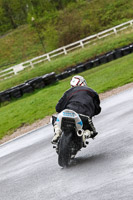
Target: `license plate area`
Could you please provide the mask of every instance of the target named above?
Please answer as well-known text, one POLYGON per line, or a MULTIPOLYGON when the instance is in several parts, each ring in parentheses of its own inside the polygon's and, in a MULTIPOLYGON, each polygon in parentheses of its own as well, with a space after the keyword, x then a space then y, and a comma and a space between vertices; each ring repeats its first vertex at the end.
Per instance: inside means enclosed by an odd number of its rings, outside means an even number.
POLYGON ((63 117, 62 119, 61 128, 63 130, 67 130, 65 129, 70 130, 74 130, 75 128, 75 120, 71 118, 67 118, 63 117))

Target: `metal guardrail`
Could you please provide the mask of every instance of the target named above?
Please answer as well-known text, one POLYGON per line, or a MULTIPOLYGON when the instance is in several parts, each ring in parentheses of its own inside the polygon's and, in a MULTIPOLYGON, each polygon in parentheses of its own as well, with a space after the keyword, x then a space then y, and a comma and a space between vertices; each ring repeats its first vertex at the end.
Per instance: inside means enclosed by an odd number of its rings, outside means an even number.
POLYGON ((16 75, 21 71, 28 67, 34 68, 34 64, 35 65, 42 62, 47 61, 51 61, 51 59, 55 57, 63 54, 65 55, 69 53, 69 52, 78 48, 84 48, 84 46, 88 44, 97 40, 97 39, 101 39, 113 34, 117 34, 118 32, 123 30, 129 27, 133 27, 133 20, 129 20, 131 21, 126 22, 114 27, 98 33, 91 36, 89 36, 83 39, 65 46, 52 51, 46 54, 39 56, 27 61, 14 66, 4 70, 0 71, 0 79, 6 79, 11 77, 14 75, 16 75))

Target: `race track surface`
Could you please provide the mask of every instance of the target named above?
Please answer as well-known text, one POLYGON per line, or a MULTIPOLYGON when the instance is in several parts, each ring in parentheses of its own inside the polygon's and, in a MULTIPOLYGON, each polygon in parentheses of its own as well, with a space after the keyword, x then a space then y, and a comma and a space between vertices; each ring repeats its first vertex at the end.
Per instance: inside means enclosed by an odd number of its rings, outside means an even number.
POLYGON ((90 200, 133 200, 133 89, 130 89, 119 94, 106 99, 102 101, 102 113, 94 118, 94 123, 99 133, 94 141, 90 139, 90 143, 87 148, 82 149, 77 155, 73 164, 68 169, 62 169, 57 162, 57 155, 50 142, 53 135, 53 129, 51 125, 48 125, 0 146, 0 200, 81 200, 85 199, 90 200))

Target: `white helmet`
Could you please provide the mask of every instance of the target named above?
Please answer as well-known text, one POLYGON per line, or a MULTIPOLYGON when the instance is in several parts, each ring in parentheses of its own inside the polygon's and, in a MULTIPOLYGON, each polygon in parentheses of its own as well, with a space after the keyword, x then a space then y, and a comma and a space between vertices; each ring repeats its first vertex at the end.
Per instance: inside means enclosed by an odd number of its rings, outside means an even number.
POLYGON ((82 76, 75 75, 70 82, 71 87, 82 86, 87 86, 87 84, 85 80, 82 76))

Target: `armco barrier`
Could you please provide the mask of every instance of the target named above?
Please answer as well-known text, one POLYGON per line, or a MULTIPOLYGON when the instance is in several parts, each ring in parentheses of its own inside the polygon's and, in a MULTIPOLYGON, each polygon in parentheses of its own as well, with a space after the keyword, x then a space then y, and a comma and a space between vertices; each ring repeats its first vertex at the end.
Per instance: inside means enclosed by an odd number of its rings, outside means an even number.
POLYGON ((56 75, 55 72, 43 75, 44 76, 34 78, 29 80, 24 83, 14 87, 5 91, 0 92, 0 102, 10 101, 15 98, 19 98, 26 93, 30 93, 34 91, 36 89, 43 88, 48 85, 56 82, 56 81, 64 79, 68 77, 77 73, 80 73, 91 68, 99 66, 102 64, 106 63, 121 57, 127 55, 131 53, 133 53, 133 44, 130 44, 130 45, 117 49, 114 50, 103 55, 97 56, 96 58, 89 60, 88 61, 84 63, 80 63, 80 64, 72 68, 69 68, 65 71, 60 74, 56 75))

